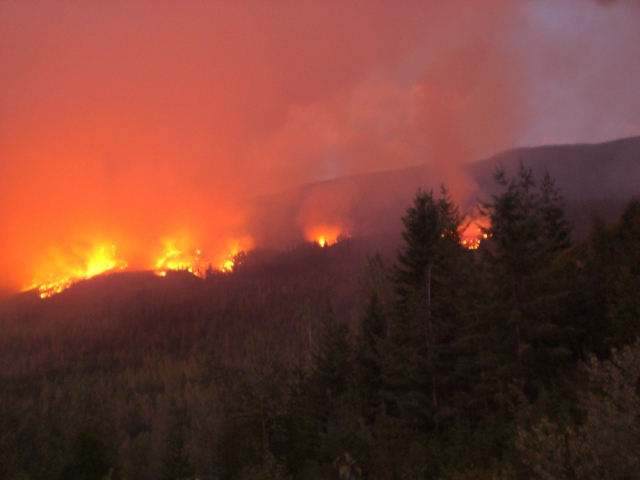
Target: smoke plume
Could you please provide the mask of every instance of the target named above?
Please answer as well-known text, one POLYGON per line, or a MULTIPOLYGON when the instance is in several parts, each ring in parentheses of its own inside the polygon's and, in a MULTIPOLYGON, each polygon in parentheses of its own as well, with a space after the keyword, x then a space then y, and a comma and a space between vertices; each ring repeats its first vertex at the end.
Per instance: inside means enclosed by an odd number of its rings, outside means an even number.
MULTIPOLYGON (((533 0, 373 1, 227 2, 65 1, 47 2, 7 0, 0 3, 0 285, 16 290, 84 263, 88 252, 107 245, 132 268, 150 268, 170 245, 205 250, 210 258, 225 259, 231 245, 261 234, 250 229, 251 199, 284 191, 308 182, 429 163, 457 201, 465 201, 475 187, 461 172, 460 165, 517 145, 556 142, 598 141, 640 132, 640 33, 636 1, 600 2, 533 0)), ((329 192, 330 199, 306 198, 294 216, 302 237, 311 224, 338 223, 346 230, 353 228, 349 215, 350 191, 329 192)))

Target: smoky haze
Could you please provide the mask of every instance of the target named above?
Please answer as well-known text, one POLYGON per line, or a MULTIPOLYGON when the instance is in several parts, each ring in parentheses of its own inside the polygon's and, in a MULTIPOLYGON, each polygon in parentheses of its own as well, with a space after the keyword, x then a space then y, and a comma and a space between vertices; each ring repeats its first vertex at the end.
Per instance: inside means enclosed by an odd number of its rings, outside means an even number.
MULTIPOLYGON (((149 268, 171 243, 206 250, 213 259, 227 254, 230 245, 242 238, 247 246, 264 234, 251 229, 252 199, 311 182, 426 163, 457 200, 463 202, 476 187, 460 166, 514 146, 549 143, 601 141, 640 133, 640 34, 637 2, 504 0, 313 2, 148 2, 144 1, 46 2, 5 0, 0 7, 0 285, 14 290, 83 261, 87 251, 101 245, 116 245, 116 253, 133 268, 149 268)), ((349 189, 328 193, 328 198, 307 197, 294 221, 302 234, 311 224, 338 223, 345 231, 353 227, 348 213, 353 203, 349 189)))

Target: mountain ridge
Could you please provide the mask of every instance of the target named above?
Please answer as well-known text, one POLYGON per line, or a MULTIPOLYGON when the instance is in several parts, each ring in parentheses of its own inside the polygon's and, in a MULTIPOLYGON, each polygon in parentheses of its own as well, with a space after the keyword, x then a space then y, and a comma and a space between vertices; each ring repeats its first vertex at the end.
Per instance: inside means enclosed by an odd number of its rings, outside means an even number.
MULTIPOLYGON (((272 247, 280 245, 292 245, 304 240, 303 229, 310 221, 307 217, 329 223, 341 223, 348 233, 359 236, 377 236, 390 234, 398 238, 401 225, 400 219, 418 189, 429 190, 459 182, 466 183, 464 198, 454 198, 465 213, 472 213, 477 199, 486 200, 498 190, 493 178, 494 170, 501 165, 506 169, 508 176, 515 175, 521 161, 538 179, 548 170, 566 199, 568 216, 577 225, 576 234, 582 237, 588 229, 592 215, 598 214, 608 221, 616 219, 629 199, 640 196, 640 135, 599 143, 587 144, 547 145, 509 149, 487 158, 457 166, 455 171, 439 164, 421 164, 394 170, 365 173, 305 184, 273 195, 257 197, 252 201, 249 228, 256 236, 257 244, 272 247), (342 201, 331 201, 335 197, 342 201)), ((453 193, 461 188, 454 186, 453 193)))

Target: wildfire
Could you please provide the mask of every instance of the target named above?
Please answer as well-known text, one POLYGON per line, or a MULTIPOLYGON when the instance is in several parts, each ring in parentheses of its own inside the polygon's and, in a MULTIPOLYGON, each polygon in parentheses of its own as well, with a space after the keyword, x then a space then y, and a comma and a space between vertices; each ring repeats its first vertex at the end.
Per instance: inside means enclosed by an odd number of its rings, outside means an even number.
MULTIPOLYGON (((75 247, 72 251, 64 253, 58 252, 51 256, 49 263, 46 267, 51 273, 35 278, 23 291, 37 289, 41 298, 47 298, 61 292, 79 281, 88 279, 101 274, 118 270, 123 270, 128 267, 128 263, 116 256, 115 245, 107 246, 98 244, 91 247, 75 247)), ((188 241, 183 243, 170 241, 165 242, 164 253, 147 267, 159 276, 165 277, 168 271, 186 271, 203 279, 210 269, 226 272, 230 272, 234 269, 238 254, 254 247, 254 243, 251 237, 244 238, 228 240, 225 248, 218 250, 218 254, 212 262, 202 250, 190 247, 188 241)), ((144 268, 144 263, 138 263, 139 267, 144 268)))
POLYGON ((244 238, 231 240, 228 242, 227 247, 222 254, 218 257, 216 262, 212 262, 200 249, 184 248, 175 248, 175 244, 171 242, 167 243, 166 253, 161 258, 156 261, 154 269, 155 273, 160 276, 166 276, 166 272, 170 270, 180 270, 187 271, 201 278, 205 278, 207 270, 214 269, 224 272, 231 272, 235 265, 235 261, 237 254, 253 247, 253 241, 249 236, 244 238))
POLYGON ((305 234, 305 238, 309 241, 314 242, 323 247, 332 245, 338 242, 344 235, 341 228, 333 226, 329 226, 324 224, 306 228, 304 232, 305 234))
POLYGON ((218 269, 223 272, 231 272, 235 266, 237 255, 242 252, 249 250, 254 247, 254 242, 252 238, 248 236, 242 238, 229 241, 227 247, 227 253, 222 257, 218 263, 218 269))
POLYGON ((41 298, 47 298, 68 288, 72 285, 78 282, 116 269, 121 270, 127 267, 127 263, 117 258, 115 251, 115 245, 111 245, 111 247, 97 246, 86 252, 74 252, 76 257, 82 257, 81 261, 77 262, 73 265, 66 264, 58 266, 58 270, 64 270, 65 274, 50 274, 48 279, 44 281, 40 280, 35 282, 24 290, 29 290, 38 289, 41 298))
POLYGON ((199 249, 195 250, 187 249, 177 249, 170 246, 164 255, 156 261, 154 271, 158 276, 166 276, 167 270, 180 270, 187 271, 201 278, 206 277, 206 271, 210 268, 211 264, 199 249))
POLYGON ((461 242, 464 247, 470 250, 474 250, 478 249, 482 241, 483 240, 488 238, 488 234, 484 233, 484 229, 488 228, 488 221, 483 217, 481 217, 469 223, 464 230, 461 237, 461 242))

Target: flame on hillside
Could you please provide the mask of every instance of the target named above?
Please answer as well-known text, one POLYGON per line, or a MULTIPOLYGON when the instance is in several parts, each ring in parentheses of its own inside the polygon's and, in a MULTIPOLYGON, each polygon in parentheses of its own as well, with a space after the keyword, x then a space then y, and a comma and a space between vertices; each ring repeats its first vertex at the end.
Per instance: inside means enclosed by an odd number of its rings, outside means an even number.
POLYGON ((236 265, 237 256, 241 253, 251 249, 255 246, 253 238, 248 236, 237 239, 230 240, 227 244, 226 253, 218 259, 217 265, 217 269, 223 272, 231 272, 236 265))
POLYGON ((340 227, 323 224, 320 224, 305 228, 304 233, 305 237, 308 241, 316 243, 322 247, 333 245, 346 236, 340 227))
POLYGON ((84 251, 77 250, 73 252, 73 261, 58 259, 55 270, 59 273, 50 273, 47 278, 41 278, 35 279, 33 283, 23 290, 30 290, 37 289, 41 298, 47 298, 66 289, 77 282, 108 272, 115 270, 121 270, 127 267, 127 262, 117 258, 116 253, 115 245, 108 246, 98 245, 84 251))
POLYGON ((176 249, 174 242, 167 242, 167 246, 165 254, 155 262, 154 272, 160 276, 166 276, 167 271, 171 270, 178 271, 187 271, 201 278, 205 278, 208 270, 217 270, 223 272, 229 272, 233 271, 238 253, 254 248, 254 243, 251 237, 245 237, 240 239, 235 239, 228 241, 225 249, 213 262, 199 249, 181 247, 176 249))
POLYGON ((168 243, 166 251, 163 256, 156 261, 154 271, 158 276, 166 276, 167 271, 171 270, 176 271, 186 271, 201 278, 205 278, 207 270, 211 267, 211 262, 202 253, 201 249, 180 248, 176 248, 173 243, 168 243))
POLYGON ((462 233, 461 238, 461 244, 466 248, 470 250, 474 250, 478 249, 482 241, 488 238, 488 234, 484 232, 489 226, 489 221, 484 217, 480 217, 467 224, 462 233))
MULTIPOLYGON (((77 247, 71 253, 63 254, 58 253, 52 266, 47 267, 52 272, 34 279, 23 291, 38 290, 40 298, 47 298, 61 292, 77 282, 110 272, 125 270, 129 264, 124 260, 117 257, 115 245, 108 246, 99 245, 84 249, 77 247)), ((163 254, 147 267, 157 275, 164 277, 168 271, 186 271, 201 278, 205 278, 208 270, 217 270, 223 272, 231 272, 236 264, 238 254, 254 247, 252 237, 243 238, 229 240, 223 250, 212 260, 200 249, 172 241, 165 242, 165 250, 163 254)))

